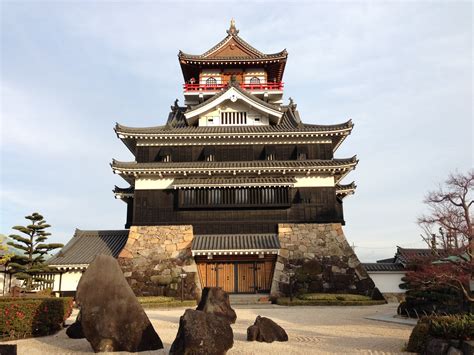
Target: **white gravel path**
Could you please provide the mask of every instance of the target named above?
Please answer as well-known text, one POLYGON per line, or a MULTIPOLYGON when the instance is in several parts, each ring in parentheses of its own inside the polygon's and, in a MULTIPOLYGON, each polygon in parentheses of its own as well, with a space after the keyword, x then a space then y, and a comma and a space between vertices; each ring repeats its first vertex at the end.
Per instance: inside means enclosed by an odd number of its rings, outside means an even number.
MULTIPOLYGON (((356 353, 371 354, 400 354, 409 337, 412 327, 408 325, 396 324, 364 319, 368 316, 388 314, 394 314, 396 305, 392 304, 379 306, 351 307, 284 307, 276 306, 258 307, 238 306, 234 307, 237 313, 237 322, 233 325, 234 337, 234 346, 227 354, 269 354, 273 355, 286 354, 352 354, 356 353), (271 318, 279 324, 287 331, 289 338, 288 342, 270 344, 246 341, 246 328, 253 323, 257 315, 261 315, 271 318)), ((63 330, 55 335, 7 342, 18 344, 18 355, 55 354, 88 354, 93 353, 89 344, 85 339, 77 340, 69 339, 63 330)), ((150 352, 143 352, 139 354, 167 354, 178 330, 179 317, 185 312, 183 308, 166 310, 147 310, 148 315, 165 346, 165 350, 150 352)))

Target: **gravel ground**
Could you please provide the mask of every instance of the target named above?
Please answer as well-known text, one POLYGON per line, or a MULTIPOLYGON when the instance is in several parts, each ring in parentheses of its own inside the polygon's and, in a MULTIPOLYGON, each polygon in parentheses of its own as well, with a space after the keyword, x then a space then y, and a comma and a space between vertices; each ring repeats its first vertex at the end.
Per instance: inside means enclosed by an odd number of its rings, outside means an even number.
MULTIPOLYGON (((324 307, 238 306, 234 307, 237 313, 237 322, 233 325, 234 337, 234 346, 227 354, 270 354, 274 355, 283 354, 322 354, 326 353, 345 354, 363 353, 368 354, 392 354, 401 353, 403 348, 409 337, 412 327, 407 325, 395 324, 365 319, 365 317, 376 315, 394 314, 396 308, 394 304, 377 306, 353 307, 324 307), (279 324, 287 331, 289 338, 288 342, 270 344, 246 341, 246 328, 253 323, 257 315, 265 316, 271 318, 279 324)), ((29 355, 38 354, 76 354, 93 353, 89 344, 85 339, 77 340, 69 339, 63 330, 55 335, 51 336, 6 342, 18 344, 18 354, 25 354, 29 355)), ((140 353, 143 354, 167 354, 178 330, 179 317, 185 312, 183 308, 165 310, 147 310, 148 315, 165 346, 164 350, 140 353)))

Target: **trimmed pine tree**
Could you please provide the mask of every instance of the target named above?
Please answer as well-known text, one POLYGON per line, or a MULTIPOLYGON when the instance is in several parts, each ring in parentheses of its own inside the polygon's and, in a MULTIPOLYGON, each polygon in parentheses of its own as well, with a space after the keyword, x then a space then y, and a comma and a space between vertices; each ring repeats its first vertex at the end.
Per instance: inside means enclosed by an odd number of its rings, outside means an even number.
POLYGON ((11 228, 24 234, 26 236, 22 236, 15 234, 9 235, 9 238, 15 240, 7 243, 7 244, 23 252, 18 255, 13 256, 8 265, 13 274, 17 279, 22 280, 27 291, 30 291, 40 284, 53 282, 45 279, 42 274, 54 271, 49 266, 45 264, 45 256, 52 250, 63 247, 63 244, 56 243, 48 244, 44 243, 51 234, 45 230, 50 227, 40 214, 36 212, 24 217, 32 223, 26 226, 15 226, 11 228))

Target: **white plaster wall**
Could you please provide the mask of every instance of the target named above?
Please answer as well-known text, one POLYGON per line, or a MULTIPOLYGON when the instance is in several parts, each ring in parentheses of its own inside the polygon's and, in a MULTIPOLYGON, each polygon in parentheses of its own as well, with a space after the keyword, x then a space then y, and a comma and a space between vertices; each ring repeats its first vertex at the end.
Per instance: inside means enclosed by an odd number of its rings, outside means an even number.
MULTIPOLYGON (((79 270, 72 270, 74 271, 69 271, 63 274, 62 273, 61 287, 61 291, 76 291, 77 287, 77 286, 82 275, 82 272, 79 270)), ((59 292, 60 276, 61 275, 57 274, 54 280, 53 291, 58 292, 59 292)))
POLYGON ((201 84, 206 84, 206 80, 210 77, 214 77, 216 80, 218 85, 222 83, 222 78, 220 73, 220 69, 206 69, 202 71, 200 75, 199 82, 201 84))
POLYGON ((142 178, 139 178, 135 180, 135 188, 136 190, 157 189, 170 189, 174 179, 168 178, 161 178, 157 177, 155 178, 150 178, 146 179, 142 178))
POLYGON ((244 74, 244 82, 249 85, 251 78, 255 77, 259 78, 261 84, 264 84, 266 81, 266 73, 263 68, 249 68, 251 69, 247 69, 244 74))
POLYGON ((402 278, 406 274, 402 272, 368 272, 369 276, 371 277, 375 284, 378 289, 383 293, 405 293, 405 291, 398 286, 402 283, 402 278))
POLYGON ((335 185, 334 177, 332 176, 309 176, 307 177, 296 177, 296 183, 293 185, 296 187, 334 187, 335 185))
POLYGON ((268 125, 269 123, 268 115, 267 115, 252 108, 248 105, 241 101, 235 102, 231 102, 229 99, 211 110, 200 115, 199 120, 199 126, 216 126, 221 125, 221 112, 247 112, 247 125, 268 125))
MULTIPOLYGON (((3 273, 3 269, 0 269, 0 294, 1 296, 6 295, 9 293, 10 287, 10 276, 9 274, 5 274, 3 273)), ((21 282, 14 277, 12 277, 11 283, 11 287, 17 286, 21 285, 21 282)))

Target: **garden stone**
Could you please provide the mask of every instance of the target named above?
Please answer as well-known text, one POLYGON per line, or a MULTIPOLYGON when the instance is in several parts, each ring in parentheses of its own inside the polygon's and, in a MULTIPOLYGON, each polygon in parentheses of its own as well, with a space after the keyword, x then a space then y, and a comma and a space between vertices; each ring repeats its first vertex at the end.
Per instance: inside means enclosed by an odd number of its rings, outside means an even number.
POLYGON ((66 334, 67 334, 69 338, 76 339, 81 339, 85 338, 82 328, 81 323, 81 316, 80 311, 75 322, 69 326, 66 330, 66 334))
POLYGON ((17 355, 17 344, 0 344, 0 355, 17 355))
POLYGON ((470 340, 472 341, 463 341, 462 348, 463 354, 466 355, 474 355, 474 340, 470 340))
POLYGON ((76 300, 81 310, 81 322, 83 333, 95 352, 112 351, 125 351, 132 352, 161 349, 163 345, 144 311, 124 277, 122 271, 114 257, 99 254, 89 266, 79 281, 76 296, 76 300))
POLYGON ((207 287, 203 289, 201 299, 196 309, 208 313, 212 313, 216 315, 224 318, 228 320, 231 324, 235 323, 237 317, 235 311, 231 307, 228 294, 220 288, 216 287, 207 287))
POLYGON ((224 355, 233 345, 233 333, 229 323, 226 318, 217 315, 212 313, 208 313, 198 310, 194 310, 188 309, 180 319, 179 327, 177 335, 170 349, 170 355, 182 355, 186 354, 201 355, 224 355))
POLYGON ((432 338, 430 337, 427 342, 426 344, 425 355, 443 355, 447 353, 449 346, 450 346, 448 341, 443 339, 436 338, 432 338))
POLYGON ((374 300, 381 300, 385 301, 385 299, 383 295, 377 287, 376 287, 372 290, 371 295, 371 299, 374 300))
POLYGON ((250 326, 247 330, 247 341, 254 341, 265 342, 270 343, 274 341, 288 341, 288 336, 284 329, 272 320, 265 317, 257 316, 254 325, 250 326))
POLYGON ((447 352, 447 355, 463 355, 463 352, 457 348, 453 346, 450 346, 447 352))

